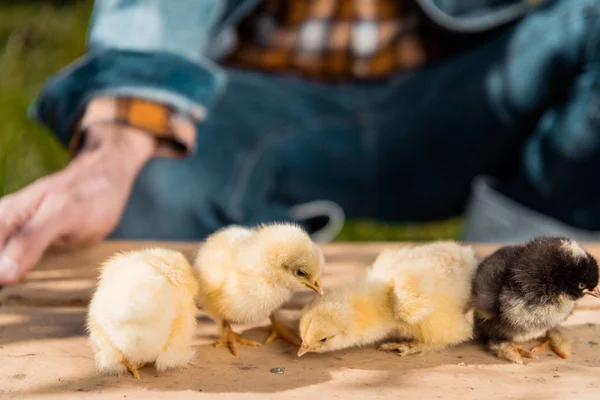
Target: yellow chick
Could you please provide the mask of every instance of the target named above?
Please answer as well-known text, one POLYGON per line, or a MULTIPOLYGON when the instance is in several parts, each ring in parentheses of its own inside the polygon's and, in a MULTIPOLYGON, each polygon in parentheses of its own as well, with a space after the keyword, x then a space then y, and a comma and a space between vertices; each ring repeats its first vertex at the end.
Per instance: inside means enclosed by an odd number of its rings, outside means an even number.
POLYGON ((403 338, 401 342, 387 343, 380 346, 380 350, 395 351, 400 355, 426 353, 468 340, 472 337, 472 321, 468 316, 472 280, 477 264, 472 248, 452 242, 441 241, 430 244, 393 250, 384 250, 364 277, 351 285, 329 291, 325 296, 316 299, 304 309, 300 324, 301 346, 298 352, 299 357, 309 352, 326 352, 351 347, 369 345, 392 336, 403 338))
POLYGON ((292 297, 294 288, 301 285, 305 286, 320 294, 323 293, 320 279, 324 258, 321 250, 298 225, 278 223, 259 226, 251 229, 239 226, 230 226, 219 231, 208 237, 199 250, 194 266, 200 286, 199 303, 208 314, 221 325, 221 334, 214 347, 228 347, 234 355, 238 355, 237 344, 256 346, 257 342, 243 338, 232 330, 230 323, 254 324, 268 317, 271 319, 270 336, 265 343, 269 343, 279 336, 296 345, 300 344, 296 334, 286 325, 274 317, 273 313, 292 297))
POLYGON ((146 250, 116 254, 103 264, 97 287, 90 304, 87 319, 87 330, 89 334, 89 342, 95 355, 96 364, 103 372, 119 374, 128 371, 135 377, 139 379, 138 369, 146 364, 154 362, 158 371, 184 366, 194 354, 191 346, 196 322, 196 312, 195 297, 198 291, 198 284, 190 265, 184 256, 179 252, 162 249, 148 249, 146 250))

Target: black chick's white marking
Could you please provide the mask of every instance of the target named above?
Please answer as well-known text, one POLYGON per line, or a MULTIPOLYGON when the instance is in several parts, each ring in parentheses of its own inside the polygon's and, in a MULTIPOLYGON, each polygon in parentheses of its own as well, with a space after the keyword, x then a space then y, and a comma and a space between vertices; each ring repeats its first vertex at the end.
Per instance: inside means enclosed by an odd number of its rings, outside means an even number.
POLYGON ((568 357, 569 342, 561 336, 558 327, 572 312, 576 301, 588 294, 600 298, 598 265, 595 259, 573 240, 559 237, 543 237, 521 245, 507 246, 500 249, 481 262, 474 278, 473 290, 475 314, 475 330, 478 337, 486 340, 493 353, 497 356, 519 364, 523 364, 522 357, 535 358, 534 353, 545 347, 550 347, 555 353, 564 358, 568 357), (523 349, 520 344, 534 339, 543 339, 544 343, 530 351, 523 349))

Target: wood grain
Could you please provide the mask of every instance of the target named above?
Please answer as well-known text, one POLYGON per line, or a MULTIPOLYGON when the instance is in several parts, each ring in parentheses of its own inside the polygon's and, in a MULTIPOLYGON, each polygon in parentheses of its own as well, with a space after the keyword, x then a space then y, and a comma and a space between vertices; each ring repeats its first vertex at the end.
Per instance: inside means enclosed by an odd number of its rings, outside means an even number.
MULTIPOLYGON (((118 251, 158 246, 178 249, 191 259, 199 243, 106 242, 99 245, 75 251, 53 250, 33 272, 19 285, 4 288, 0 295, 0 398, 206 398, 336 398, 344 399, 381 398, 434 398, 456 399, 507 398, 532 399, 597 398, 599 392, 600 360, 600 301, 586 299, 579 304, 575 313, 567 322, 565 330, 574 343, 572 357, 566 361, 548 353, 524 366, 511 365, 491 356, 477 343, 465 344, 436 355, 401 358, 369 348, 351 350, 321 355, 311 354, 297 360, 294 347, 279 340, 267 346, 241 349, 237 359, 223 349, 214 349, 211 344, 217 332, 217 326, 200 311, 195 341, 197 354, 193 364, 182 370, 158 375, 152 366, 141 369, 142 379, 136 382, 128 376, 116 377, 98 375, 83 329, 87 304, 95 284, 99 263, 118 251), (285 367, 285 373, 280 375, 269 373, 273 367, 285 367)), ((327 263, 323 279, 325 288, 343 284, 353 279, 371 263, 382 248, 404 245, 396 243, 373 243, 369 244, 333 244, 324 247, 327 263)), ((282 310, 282 315, 290 321, 298 319, 302 308, 315 294, 303 289, 282 310)), ((268 335, 257 326, 237 326, 238 330, 252 339, 263 341, 268 335)), ((494 250, 496 246, 475 246, 478 257, 484 257, 494 250)), ((600 257, 600 244, 583 244, 596 257, 600 257)))

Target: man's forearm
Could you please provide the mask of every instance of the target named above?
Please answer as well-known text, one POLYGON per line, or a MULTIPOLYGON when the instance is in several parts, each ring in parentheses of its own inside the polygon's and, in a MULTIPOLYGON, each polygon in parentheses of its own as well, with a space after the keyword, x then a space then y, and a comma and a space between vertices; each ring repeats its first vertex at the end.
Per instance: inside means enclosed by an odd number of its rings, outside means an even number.
POLYGON ((132 127, 110 124, 100 124, 92 126, 88 129, 85 135, 85 140, 81 150, 73 161, 73 165, 82 162, 87 162, 83 159, 94 159, 98 157, 104 158, 108 162, 114 162, 121 163, 123 168, 124 177, 127 181, 134 179, 143 167, 154 156, 157 146, 157 141, 155 137, 141 130, 132 127))

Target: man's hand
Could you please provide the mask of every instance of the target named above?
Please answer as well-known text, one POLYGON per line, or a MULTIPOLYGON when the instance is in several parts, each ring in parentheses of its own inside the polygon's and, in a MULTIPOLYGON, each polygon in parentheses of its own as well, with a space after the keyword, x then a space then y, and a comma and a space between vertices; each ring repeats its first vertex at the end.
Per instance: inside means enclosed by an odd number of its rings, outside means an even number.
POLYGON ((53 245, 64 245, 85 244, 100 240, 109 234, 118 224, 136 177, 143 166, 152 156, 156 143, 150 135, 136 129, 111 125, 101 125, 89 130, 85 147, 69 165, 57 173, 40 179, 19 191, 0 199, 0 285, 13 283, 20 279, 27 271, 34 267, 48 248, 53 245))

